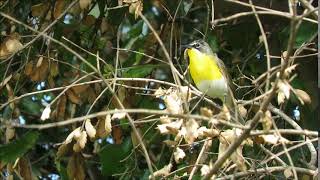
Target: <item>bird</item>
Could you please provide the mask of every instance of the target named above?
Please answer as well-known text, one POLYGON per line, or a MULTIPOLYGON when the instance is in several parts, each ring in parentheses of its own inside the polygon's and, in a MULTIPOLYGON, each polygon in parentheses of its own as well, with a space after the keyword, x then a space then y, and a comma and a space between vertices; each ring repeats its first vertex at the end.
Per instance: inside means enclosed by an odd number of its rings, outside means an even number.
POLYGON ((203 93, 207 95, 212 98, 217 98, 221 100, 229 109, 235 107, 235 100, 232 92, 230 83, 231 83, 230 77, 228 73, 225 65, 223 61, 218 57, 216 53, 213 52, 208 43, 201 39, 200 40, 196 40, 188 44, 184 52, 184 58, 189 61, 189 71, 192 79, 198 89, 203 93))

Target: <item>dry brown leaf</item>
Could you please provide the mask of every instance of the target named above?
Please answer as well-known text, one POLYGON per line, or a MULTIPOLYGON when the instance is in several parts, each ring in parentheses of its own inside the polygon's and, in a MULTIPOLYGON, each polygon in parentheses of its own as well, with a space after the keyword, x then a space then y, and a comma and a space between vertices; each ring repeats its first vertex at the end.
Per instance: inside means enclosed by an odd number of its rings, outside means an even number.
MULTIPOLYGON (((154 177, 165 176, 169 175, 170 172, 172 167, 172 164, 169 164, 163 167, 163 168, 159 170, 154 172, 153 175, 154 177)), ((150 174, 149 179, 151 179, 151 175, 150 174)))
POLYGON ((41 117, 39 118, 43 121, 44 121, 50 118, 51 110, 51 109, 50 105, 47 105, 43 111, 41 117))
POLYGON ((221 112, 219 113, 219 117, 224 120, 229 121, 231 119, 231 115, 229 110, 227 106, 224 104, 223 105, 221 112))
POLYGON ((261 120, 260 119, 261 124, 262 122, 263 130, 270 130, 272 126, 272 119, 271 112, 267 110, 264 114, 261 120))
POLYGON ((24 180, 31 180, 33 179, 32 175, 32 171, 30 162, 24 157, 23 157, 19 159, 18 167, 18 171, 20 175, 23 179, 24 180))
POLYGON ((87 97, 88 101, 90 104, 94 103, 95 99, 96 101, 97 95, 92 87, 89 87, 87 91, 87 97))
MULTIPOLYGON (((230 144, 234 142, 237 138, 237 137, 241 135, 242 131, 243 130, 237 129, 228 129, 230 130, 226 130, 221 133, 221 136, 219 136, 219 141, 220 141, 219 145, 219 149, 218 158, 220 158, 228 148, 230 144)), ((231 161, 236 164, 238 169, 242 171, 245 171, 247 168, 245 164, 244 158, 242 154, 243 145, 247 142, 245 140, 236 150, 230 157, 231 161)), ((229 160, 227 160, 224 164, 223 166, 227 165, 229 160)))
MULTIPOLYGON (((111 118, 113 120, 122 119, 126 117, 126 113, 124 112, 120 112, 118 113, 114 113, 111 118)), ((117 110, 116 108, 115 110, 117 110)))
POLYGON ((68 163, 67 168, 67 172, 69 179, 76 180, 84 180, 85 178, 84 160, 83 159, 80 154, 73 154, 69 160, 68 163))
POLYGON ((28 62, 25 67, 25 73, 28 77, 29 76, 32 74, 33 70, 33 63, 32 62, 28 62))
POLYGON ((15 53, 22 49, 23 47, 22 43, 20 41, 20 35, 16 33, 13 33, 13 34, 6 38, 4 40, 0 45, 0 60, 8 58, 8 57, 14 53, 15 53))
POLYGON ((176 141, 168 140, 164 140, 163 143, 165 143, 167 146, 172 147, 176 146, 178 143, 176 141))
POLYGON ((293 177, 293 175, 292 168, 289 167, 285 169, 283 173, 284 173, 284 175, 287 179, 291 179, 289 178, 293 177))
POLYGON ((52 77, 56 77, 59 73, 59 69, 58 62, 56 62, 52 61, 50 65, 50 74, 52 77))
POLYGON ((71 141, 72 143, 72 141, 75 137, 75 135, 79 138, 81 134, 81 128, 79 127, 74 130, 69 134, 64 142, 64 144, 69 144, 71 141))
POLYGON ((73 151, 77 153, 80 152, 81 152, 81 148, 79 144, 78 143, 74 143, 73 146, 73 151))
POLYGON ((55 19, 57 19, 63 11, 66 4, 65 0, 58 0, 56 1, 55 2, 54 12, 53 14, 55 19))
POLYGON ((40 56, 37 62, 36 67, 37 68, 39 68, 41 65, 43 61, 43 56, 40 56))
POLYGON ((219 135, 219 131, 215 129, 208 129, 207 127, 203 126, 201 127, 197 130, 198 136, 200 138, 213 137, 211 138, 216 137, 219 135))
POLYGON ((206 107, 202 107, 201 109, 200 107, 200 114, 202 115, 210 118, 213 117, 213 113, 212 110, 211 110, 206 107))
MULTIPOLYGON (((40 4, 33 5, 31 8, 31 15, 34 17, 40 17, 44 15, 46 12, 47 14, 47 12, 49 8, 49 3, 38 3, 40 4)), ((51 14, 49 11, 48 14, 51 14)))
POLYGON ((11 127, 7 127, 6 130, 5 134, 6 138, 6 140, 7 142, 11 140, 15 135, 15 129, 11 127))
POLYGON ((56 111, 56 116, 57 120, 64 120, 65 118, 65 114, 67 99, 65 95, 62 95, 57 102, 56 111))
POLYGON ((189 121, 188 119, 185 126, 186 128, 186 135, 184 137, 185 141, 189 144, 192 144, 193 143, 196 138, 197 140, 198 134, 198 133, 197 129, 199 128, 199 124, 193 119, 189 119, 189 121))
POLYGON ((178 147, 177 147, 175 152, 174 153, 174 158, 176 163, 178 163, 182 161, 180 160, 184 160, 183 159, 186 155, 184 151, 178 147))
POLYGON ((238 108, 240 116, 243 118, 245 118, 247 114, 247 110, 242 104, 238 104, 238 108))
POLYGON ((258 137, 261 137, 264 141, 264 143, 273 144, 275 145, 279 143, 290 144, 291 144, 291 142, 285 138, 282 137, 275 134, 269 134, 267 135, 262 135, 258 137))
POLYGON ((162 115, 164 116, 160 116, 160 121, 162 124, 166 124, 172 122, 172 120, 167 116, 169 115, 162 115))
POLYGON ((46 79, 48 72, 49 63, 47 59, 48 58, 44 58, 40 59, 40 57, 37 62, 38 66, 38 67, 31 62, 27 63, 26 67, 25 68, 25 74, 30 77, 31 80, 34 81, 42 81, 46 79), (40 62, 41 60, 41 64, 40 62))
POLYGON ((107 115, 105 119, 105 130, 107 134, 111 134, 110 133, 112 130, 112 126, 111 122, 112 120, 110 116, 111 115, 107 115))
POLYGON ((79 3, 81 9, 84 10, 82 9, 87 9, 91 3, 91 0, 80 0, 79 3))
POLYGON ((96 134, 96 130, 92 124, 91 125, 91 120, 89 119, 88 118, 85 122, 85 128, 88 135, 91 139, 95 138, 96 134))
POLYGON ((85 92, 85 90, 86 92, 89 87, 89 85, 78 85, 80 86, 75 86, 71 87, 72 91, 76 94, 80 94, 85 92))
POLYGON ((6 85, 11 79, 12 78, 12 74, 11 74, 5 78, 0 84, 0 89, 6 85))
POLYGON ((107 115, 106 117, 102 119, 103 118, 99 118, 99 119, 96 126, 97 134, 98 137, 103 138, 109 135, 112 130, 111 121, 111 115, 107 115))
POLYGON ((86 131, 82 131, 80 136, 77 142, 82 150, 83 149, 84 149, 85 146, 87 142, 87 135, 86 131))
POLYGON ((207 165, 203 165, 200 171, 201 171, 201 176, 206 176, 210 171, 210 167, 207 165))
POLYGON ((304 91, 300 89, 294 89, 294 92, 301 103, 303 105, 305 104, 303 103, 311 104, 311 99, 309 95, 304 91))
POLYGON ((178 133, 181 126, 183 122, 183 120, 181 119, 179 120, 173 121, 170 123, 163 124, 159 125, 156 126, 158 126, 157 129, 159 129, 160 133, 163 134, 176 134, 178 133))
POLYGON ((290 91, 291 87, 290 85, 287 81, 281 80, 278 83, 278 104, 282 104, 283 103, 285 99, 289 99, 290 95, 290 91))
POLYGON ((57 158, 58 159, 59 159, 63 156, 71 151, 71 144, 66 144, 64 143, 60 145, 56 154, 57 158))
MULTIPOLYGON (((114 140, 115 144, 122 144, 123 138, 123 134, 122 130, 120 126, 116 126, 112 128, 112 136, 114 140)), ((133 135, 130 137, 134 138, 135 137, 135 133, 133 137, 133 135)))
POLYGON ((70 89, 66 91, 66 94, 69 100, 73 103, 77 104, 81 104, 81 98, 71 89, 70 89))

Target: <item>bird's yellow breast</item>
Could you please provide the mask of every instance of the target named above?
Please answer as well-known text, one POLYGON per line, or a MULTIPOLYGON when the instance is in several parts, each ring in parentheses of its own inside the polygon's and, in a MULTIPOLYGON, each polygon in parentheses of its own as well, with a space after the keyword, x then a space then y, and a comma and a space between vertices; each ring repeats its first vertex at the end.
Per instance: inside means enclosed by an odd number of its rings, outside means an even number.
POLYGON ((215 56, 213 56, 207 55, 195 49, 191 48, 186 50, 189 58, 190 64, 189 63, 190 73, 192 78, 195 84, 197 85, 204 80, 218 80, 222 78, 223 78, 223 76, 216 62, 217 61, 215 56))

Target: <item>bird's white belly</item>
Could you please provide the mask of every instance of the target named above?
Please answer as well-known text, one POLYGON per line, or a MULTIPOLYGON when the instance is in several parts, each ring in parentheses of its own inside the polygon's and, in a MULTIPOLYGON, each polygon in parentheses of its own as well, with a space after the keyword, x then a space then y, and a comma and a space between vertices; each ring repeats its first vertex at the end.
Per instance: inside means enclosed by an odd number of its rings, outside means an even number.
POLYGON ((209 96, 213 98, 219 98, 222 100, 223 100, 225 95, 227 95, 228 91, 227 83, 226 82, 225 78, 222 78, 218 80, 204 80, 197 84, 196 85, 199 90, 209 96))

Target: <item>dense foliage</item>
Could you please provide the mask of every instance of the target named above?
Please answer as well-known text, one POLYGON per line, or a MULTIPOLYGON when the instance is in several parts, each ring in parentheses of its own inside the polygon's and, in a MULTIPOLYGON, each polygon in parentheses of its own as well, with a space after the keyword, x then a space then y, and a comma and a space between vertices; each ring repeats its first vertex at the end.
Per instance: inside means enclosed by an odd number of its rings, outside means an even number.
POLYGON ((276 1, 218 0, 54 0, 47 1, 33 0, 26 1, 9 0, 0 0, 0 160, 1 179, 104 179, 108 178, 125 179, 172 178, 199 179, 212 177, 229 179, 233 177, 254 179, 268 177, 272 179, 308 178, 316 174, 316 139, 318 126, 316 109, 319 105, 317 87, 317 29, 318 23, 317 2, 302 0, 276 1), (183 55, 184 45, 196 39, 204 39, 224 62, 233 81, 233 89, 238 105, 235 109, 228 109, 218 101, 202 96, 195 88, 188 72, 188 63, 183 55), (233 111, 238 111, 245 124, 239 124, 235 119, 233 111), (224 154, 231 149, 230 154, 219 164, 224 154))

